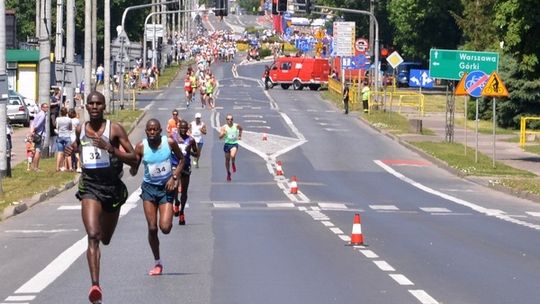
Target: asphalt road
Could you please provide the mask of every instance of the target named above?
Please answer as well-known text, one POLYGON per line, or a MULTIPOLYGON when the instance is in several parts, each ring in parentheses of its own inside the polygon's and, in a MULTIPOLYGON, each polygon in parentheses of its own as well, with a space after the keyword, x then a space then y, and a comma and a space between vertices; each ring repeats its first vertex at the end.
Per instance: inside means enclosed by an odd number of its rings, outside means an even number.
MULTIPOLYGON (((186 226, 175 226, 169 236, 160 235, 165 275, 153 278, 147 275, 153 260, 146 238, 146 225, 137 190, 142 177, 124 176, 131 194, 110 246, 102 247, 102 283, 105 303, 452 303, 536 303, 540 293, 536 286, 540 279, 539 253, 540 205, 507 195, 453 176, 374 130, 351 115, 346 116, 315 92, 274 89, 265 92, 259 79, 265 62, 238 65, 238 75, 232 75, 230 63, 218 63, 213 68, 220 82, 216 111, 202 110, 197 104, 185 109, 180 80, 151 100, 140 103, 147 109, 142 125, 150 118, 158 118, 164 124, 173 108, 179 109, 181 116, 190 120, 198 110, 209 127, 200 168, 193 171, 189 194, 186 226), (231 183, 226 182, 222 146, 215 128, 223 123, 228 112, 246 129, 238 157, 238 170, 231 183), (355 213, 361 214, 365 246, 347 246, 355 213), (298 177, 299 194, 289 194, 291 176, 298 177), (276 176, 275 165, 278 160, 283 162, 284 176, 276 176)), ((0 302, 9 303, 85 303, 90 282, 85 257, 86 242, 78 204, 72 188, 0 224, 0 302)), ((134 144, 142 138, 142 127, 129 135, 134 144)))

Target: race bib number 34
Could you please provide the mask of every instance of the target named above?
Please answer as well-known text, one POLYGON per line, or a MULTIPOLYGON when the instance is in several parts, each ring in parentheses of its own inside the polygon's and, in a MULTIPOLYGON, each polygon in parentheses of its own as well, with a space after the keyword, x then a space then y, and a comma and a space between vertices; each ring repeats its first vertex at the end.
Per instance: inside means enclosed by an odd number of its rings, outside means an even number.
POLYGON ((160 179, 169 176, 171 173, 171 165, 170 161, 165 161, 160 163, 154 164, 150 164, 149 163, 148 168, 151 178, 160 179))

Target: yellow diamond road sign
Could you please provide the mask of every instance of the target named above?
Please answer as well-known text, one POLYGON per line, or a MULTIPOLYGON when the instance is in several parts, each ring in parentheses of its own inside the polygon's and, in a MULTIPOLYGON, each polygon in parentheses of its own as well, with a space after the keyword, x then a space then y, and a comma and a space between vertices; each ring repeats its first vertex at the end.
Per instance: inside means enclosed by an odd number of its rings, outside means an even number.
POLYGON ((394 69, 400 64, 404 61, 404 60, 397 51, 395 51, 386 58, 388 59, 386 59, 394 69))
POLYGON ((502 81, 496 72, 493 72, 490 76, 485 85, 481 93, 482 96, 491 97, 507 97, 509 94, 507 89, 502 81))

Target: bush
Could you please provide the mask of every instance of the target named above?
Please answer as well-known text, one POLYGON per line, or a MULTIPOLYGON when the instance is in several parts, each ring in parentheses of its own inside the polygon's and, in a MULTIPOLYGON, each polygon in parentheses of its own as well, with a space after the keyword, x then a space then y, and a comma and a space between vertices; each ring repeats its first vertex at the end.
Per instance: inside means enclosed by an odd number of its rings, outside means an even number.
POLYGON ((242 52, 246 52, 250 47, 248 43, 246 42, 237 42, 236 47, 237 45, 237 51, 242 52))
POLYGON ((272 51, 270 49, 266 48, 262 48, 259 50, 259 54, 261 58, 268 57, 266 56, 270 56, 272 55, 272 51))

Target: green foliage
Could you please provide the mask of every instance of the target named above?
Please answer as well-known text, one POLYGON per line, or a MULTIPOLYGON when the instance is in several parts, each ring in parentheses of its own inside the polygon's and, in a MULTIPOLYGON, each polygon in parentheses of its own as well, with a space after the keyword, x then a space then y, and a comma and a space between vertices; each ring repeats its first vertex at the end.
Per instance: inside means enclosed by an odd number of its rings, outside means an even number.
POLYGON ((254 7, 256 12, 257 11, 260 5, 260 1, 258 0, 238 0, 238 5, 242 8, 246 10, 246 12, 252 12, 255 10, 253 9, 254 7))
POLYGON ((540 29, 540 18, 538 18, 538 0, 509 0, 500 2, 497 7, 493 24, 498 30, 500 41, 504 42, 504 51, 513 55, 518 63, 518 70, 526 77, 531 79, 540 77, 540 67, 539 56, 540 42, 535 38, 540 29))
POLYGON ((452 0, 448 1, 438 0, 391 0, 388 4, 389 19, 390 23, 394 28, 393 42, 395 47, 404 58, 411 59, 420 60, 424 62, 428 62, 429 49, 434 48, 443 48, 454 49, 460 40, 461 34, 449 11, 457 12, 461 12, 461 8, 459 0, 452 0))
POLYGON ((261 48, 259 52, 259 54, 261 58, 266 58, 264 57, 270 56, 272 55, 272 51, 270 49, 266 48, 261 48))
POLYGON ((477 0, 473 1, 465 0, 461 0, 463 7, 462 15, 460 16, 458 12, 452 12, 453 17, 456 19, 456 22, 463 33, 463 37, 465 42, 464 49, 481 51, 489 49, 497 49, 499 43, 497 27, 494 26, 493 22, 495 11, 495 4, 500 0, 477 0))

